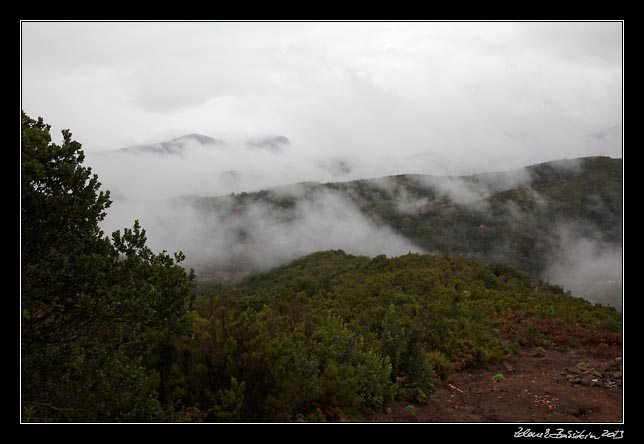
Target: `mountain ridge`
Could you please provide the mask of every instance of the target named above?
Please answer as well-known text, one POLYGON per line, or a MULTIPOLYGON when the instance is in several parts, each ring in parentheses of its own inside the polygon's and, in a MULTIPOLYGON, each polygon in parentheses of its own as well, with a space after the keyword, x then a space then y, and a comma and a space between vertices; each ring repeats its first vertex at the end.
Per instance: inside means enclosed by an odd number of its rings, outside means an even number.
POLYGON ((174 155, 181 155, 185 153, 188 145, 193 144, 200 146, 221 146, 224 142, 205 135, 194 133, 190 133, 164 142, 149 144, 136 145, 119 149, 113 152, 119 153, 136 154, 174 155))
MULTIPOLYGON (((220 139, 197 133, 189 133, 166 141, 155 143, 135 145, 117 149, 112 151, 114 153, 166 155, 182 155, 189 151, 188 148, 197 146, 202 147, 218 147, 220 148, 229 144, 227 141, 220 139)), ((291 142, 286 136, 278 135, 271 135, 267 136, 255 137, 242 142, 246 149, 251 150, 264 150, 274 154, 278 154, 282 152, 284 148, 290 146, 291 142)))
POLYGON ((545 162, 514 170, 465 176, 400 175, 341 182, 305 182, 253 192, 245 192, 217 197, 184 197, 185 201, 205 214, 217 214, 221 221, 230 221, 240 234, 235 251, 242 251, 236 271, 253 272, 252 253, 243 253, 245 245, 250 251, 262 234, 253 230, 249 217, 264 217, 287 228, 302 217, 303 208, 318 205, 322 196, 330 196, 354 208, 366 219, 412 242, 425 252, 470 258, 486 263, 506 263, 539 278, 568 279, 565 284, 588 298, 618 306, 621 294, 622 205, 622 159, 598 156, 545 162), (576 264, 585 261, 598 272, 589 274, 584 270, 575 270, 576 264), (565 274, 578 276, 579 282, 574 282, 565 274))

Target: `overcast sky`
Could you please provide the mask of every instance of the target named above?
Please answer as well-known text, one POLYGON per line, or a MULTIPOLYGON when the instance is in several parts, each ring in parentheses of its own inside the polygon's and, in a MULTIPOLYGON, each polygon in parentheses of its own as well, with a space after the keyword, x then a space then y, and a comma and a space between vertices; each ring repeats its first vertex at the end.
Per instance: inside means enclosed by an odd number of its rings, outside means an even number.
POLYGON ((57 131, 68 127, 87 152, 167 140, 192 132, 225 139, 232 135, 284 135, 293 142, 289 149, 317 157, 344 157, 384 166, 370 175, 443 172, 450 174, 506 169, 554 159, 594 155, 621 157, 622 93, 622 22, 497 23, 405 22, 222 23, 90 22, 22 22, 22 108, 33 117, 41 116, 57 131))

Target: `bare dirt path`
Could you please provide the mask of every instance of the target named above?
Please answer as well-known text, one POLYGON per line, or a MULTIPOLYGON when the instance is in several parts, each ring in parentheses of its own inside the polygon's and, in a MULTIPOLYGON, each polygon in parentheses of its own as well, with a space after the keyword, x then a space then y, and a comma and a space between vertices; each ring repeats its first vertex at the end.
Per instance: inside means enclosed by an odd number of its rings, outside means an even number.
MULTIPOLYGON (((545 353, 532 349, 523 352, 508 363, 486 369, 466 369, 455 373, 431 395, 428 404, 421 406, 402 401, 393 402, 385 412, 367 415, 364 420, 368 422, 512 422, 529 423, 586 422, 621 422, 623 415, 623 391, 620 384, 607 383, 601 378, 594 378, 593 386, 570 382, 572 373, 579 372, 579 362, 588 363, 589 368, 607 368, 615 360, 593 358, 591 350, 547 350, 545 353), (499 382, 491 380, 497 374, 502 374, 505 379, 499 382)), ((605 371, 612 376, 614 371, 605 371)))

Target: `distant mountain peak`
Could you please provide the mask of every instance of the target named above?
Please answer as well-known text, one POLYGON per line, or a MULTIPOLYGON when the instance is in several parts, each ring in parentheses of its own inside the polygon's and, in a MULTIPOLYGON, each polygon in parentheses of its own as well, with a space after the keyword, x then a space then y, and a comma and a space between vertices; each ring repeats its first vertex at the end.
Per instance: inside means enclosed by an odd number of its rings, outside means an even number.
POLYGON ((188 147, 197 145, 200 146, 216 146, 223 145, 223 142, 217 139, 197 133, 192 133, 190 134, 184 135, 165 142, 132 146, 120 149, 119 152, 130 153, 148 153, 158 155, 183 155, 188 147))
POLYGON ((172 139, 171 142, 180 142, 195 141, 202 145, 213 144, 218 144, 222 142, 209 136, 196 133, 191 133, 172 139))
POLYGON ((270 136, 260 137, 252 139, 246 142, 247 148, 257 150, 266 150, 273 153, 278 153, 282 151, 284 147, 288 146, 292 143, 290 141, 287 137, 280 135, 272 135, 270 136))

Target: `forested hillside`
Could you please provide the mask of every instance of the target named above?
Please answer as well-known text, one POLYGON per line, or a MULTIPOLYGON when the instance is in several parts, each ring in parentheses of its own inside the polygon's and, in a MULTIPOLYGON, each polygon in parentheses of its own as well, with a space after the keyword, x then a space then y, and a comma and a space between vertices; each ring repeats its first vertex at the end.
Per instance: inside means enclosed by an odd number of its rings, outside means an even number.
POLYGON ((593 305, 504 265, 482 265, 472 260, 443 256, 412 254, 396 258, 351 256, 341 251, 318 252, 247 280, 237 288, 197 297, 193 314, 194 337, 179 341, 165 351, 165 359, 161 389, 168 402, 184 406, 194 419, 247 421, 354 420, 369 410, 381 411, 389 401, 397 398, 424 405, 440 379, 446 380, 453 371, 468 367, 481 367, 502 362, 530 346, 558 347, 562 346, 593 347, 611 357, 621 354, 621 319, 614 309, 593 305))
MULTIPOLYGON (((329 184, 305 183, 251 193, 244 193, 218 198, 186 198, 186 202, 200 211, 204 221, 216 216, 218 226, 230 227, 230 233, 236 237, 236 245, 224 265, 197 265, 206 275, 216 269, 237 272, 262 270, 259 251, 269 245, 276 256, 288 248, 265 239, 256 230, 258 216, 270 227, 283 226, 285 231, 291 230, 296 241, 301 234, 297 222, 307 218, 311 207, 341 207, 336 216, 342 219, 345 206, 351 206, 375 224, 406 239, 423 252, 472 258, 485 263, 506 263, 539 278, 556 282, 591 300, 621 306, 622 178, 622 161, 604 156, 550 162, 513 171, 458 177, 407 175, 329 184)), ((309 230, 308 236, 315 239, 316 233, 309 230)))

